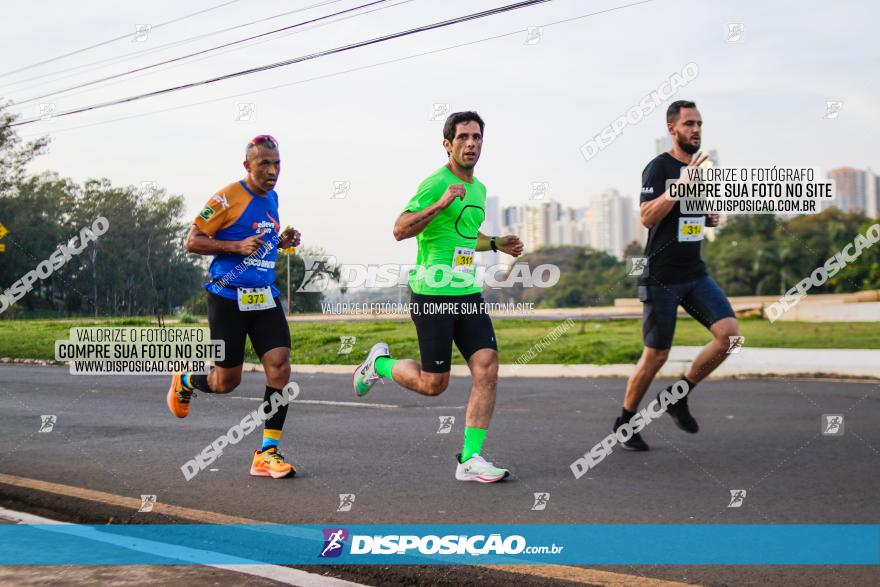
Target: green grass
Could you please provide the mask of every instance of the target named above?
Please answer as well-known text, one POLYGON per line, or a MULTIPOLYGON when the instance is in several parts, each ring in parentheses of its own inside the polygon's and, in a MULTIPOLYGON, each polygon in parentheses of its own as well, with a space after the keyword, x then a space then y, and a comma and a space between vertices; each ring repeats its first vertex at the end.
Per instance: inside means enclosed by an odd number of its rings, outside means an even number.
MULTIPOLYGON (((513 363, 556 329, 559 337, 530 360, 531 364, 552 363, 575 364, 582 363, 603 364, 636 362, 641 351, 641 325, 639 320, 577 321, 566 327, 563 320, 515 319, 495 321, 495 327, 502 363, 513 363)), ((395 357, 418 357, 418 347, 412 322, 292 322, 291 327, 293 339, 292 362, 306 364, 353 364, 362 358, 373 343, 380 340, 388 343, 395 357), (356 336, 355 348, 347 355, 338 354, 341 336, 356 336)), ((782 322, 774 324, 756 318, 739 320, 746 347, 769 347, 833 349, 837 348, 880 349, 880 328, 874 322, 824 323, 782 322)), ((77 326, 148 326, 156 323, 146 318, 102 321, 0 320, 0 357, 54 359, 54 340, 67 340, 70 328, 77 326)), ((679 319, 674 345, 702 345, 708 341, 706 330, 691 318, 679 319)), ((248 342, 246 361, 256 362, 256 356, 248 342)), ((453 363, 464 363, 456 351, 453 363)))

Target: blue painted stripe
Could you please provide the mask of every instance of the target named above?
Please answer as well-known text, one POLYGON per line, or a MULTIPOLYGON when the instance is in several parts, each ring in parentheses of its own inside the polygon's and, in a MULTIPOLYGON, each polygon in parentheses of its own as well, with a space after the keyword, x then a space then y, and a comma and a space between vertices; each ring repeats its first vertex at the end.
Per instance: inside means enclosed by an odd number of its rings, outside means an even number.
POLYGON ((466 525, 222 525, 153 524, 140 525, 0 525, 0 564, 179 564, 183 562, 201 564, 517 564, 640 565, 880 565, 880 525, 839 524, 825 525, 466 525), (479 550, 487 546, 506 545, 514 550, 546 547, 547 552, 536 551, 467 553, 468 544, 479 550), (435 551, 452 548, 451 555, 435 551))

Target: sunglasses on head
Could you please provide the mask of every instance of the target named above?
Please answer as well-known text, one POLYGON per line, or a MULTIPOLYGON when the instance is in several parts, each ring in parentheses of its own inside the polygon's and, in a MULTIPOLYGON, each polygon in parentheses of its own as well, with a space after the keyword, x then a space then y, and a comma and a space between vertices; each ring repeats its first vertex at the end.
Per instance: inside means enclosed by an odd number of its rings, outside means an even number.
POLYGON ((249 145, 258 145, 265 144, 273 148, 278 149, 278 142, 275 138, 270 135, 266 134, 262 134, 255 137, 250 141, 249 145))

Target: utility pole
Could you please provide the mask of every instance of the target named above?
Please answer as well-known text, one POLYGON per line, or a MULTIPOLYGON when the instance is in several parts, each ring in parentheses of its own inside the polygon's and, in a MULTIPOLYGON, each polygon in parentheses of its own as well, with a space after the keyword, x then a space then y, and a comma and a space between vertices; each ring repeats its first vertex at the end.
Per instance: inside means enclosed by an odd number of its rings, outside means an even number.
POLYGON ((296 247, 290 247, 285 249, 280 249, 281 253, 287 257, 287 298, 288 304, 287 317, 292 317, 291 279, 290 270, 291 272, 291 257, 296 254, 296 247))

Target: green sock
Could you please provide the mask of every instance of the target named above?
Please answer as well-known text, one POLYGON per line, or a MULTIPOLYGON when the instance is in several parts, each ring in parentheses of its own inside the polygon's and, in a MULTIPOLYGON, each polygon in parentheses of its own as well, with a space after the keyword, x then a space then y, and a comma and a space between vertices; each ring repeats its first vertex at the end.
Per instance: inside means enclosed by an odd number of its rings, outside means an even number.
POLYGON ((465 427, 463 448, 462 451, 461 462, 464 462, 474 455, 479 453, 482 447, 487 431, 486 429, 475 428, 471 427, 465 427))
POLYGON ((394 365, 397 361, 397 359, 393 359, 389 357, 378 357, 375 362, 375 371, 381 376, 387 378, 392 379, 392 370, 394 365))

